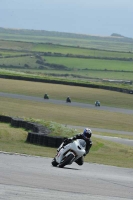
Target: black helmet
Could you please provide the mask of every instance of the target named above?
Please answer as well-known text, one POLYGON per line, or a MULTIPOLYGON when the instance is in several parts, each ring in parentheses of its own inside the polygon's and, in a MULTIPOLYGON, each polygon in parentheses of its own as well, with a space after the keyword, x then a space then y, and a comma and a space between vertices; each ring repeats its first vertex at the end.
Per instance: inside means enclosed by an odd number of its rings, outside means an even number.
POLYGON ((84 139, 89 139, 91 137, 92 133, 91 129, 87 128, 85 128, 82 135, 83 135, 84 139))

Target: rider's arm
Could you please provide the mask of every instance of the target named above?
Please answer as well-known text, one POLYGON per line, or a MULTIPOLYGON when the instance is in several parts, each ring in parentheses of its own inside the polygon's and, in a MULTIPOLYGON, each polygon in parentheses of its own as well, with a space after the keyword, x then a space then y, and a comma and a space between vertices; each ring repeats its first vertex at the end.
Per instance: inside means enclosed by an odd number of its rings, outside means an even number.
POLYGON ((72 142, 73 139, 71 138, 65 138, 64 143, 64 145, 68 144, 68 143, 72 142))
POLYGON ((75 135, 72 139, 72 140, 81 139, 82 139, 82 138, 81 134, 77 134, 79 135, 75 135))
POLYGON ((86 148, 86 154, 88 154, 90 149, 92 145, 92 141, 90 139, 88 143, 87 141, 86 148))

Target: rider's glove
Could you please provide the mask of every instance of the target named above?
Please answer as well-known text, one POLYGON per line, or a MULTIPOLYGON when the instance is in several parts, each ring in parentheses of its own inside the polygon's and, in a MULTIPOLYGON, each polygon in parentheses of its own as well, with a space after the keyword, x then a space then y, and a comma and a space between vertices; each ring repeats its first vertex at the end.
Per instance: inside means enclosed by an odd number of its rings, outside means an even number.
POLYGON ((68 138, 65 138, 64 143, 68 141, 68 138))
POLYGON ((70 138, 66 138, 64 141, 64 145, 65 145, 72 142, 72 139, 70 138))
POLYGON ((73 141, 70 137, 68 140, 69 144, 70 143, 73 141))
POLYGON ((74 140, 78 139, 74 136, 73 139, 74 140))

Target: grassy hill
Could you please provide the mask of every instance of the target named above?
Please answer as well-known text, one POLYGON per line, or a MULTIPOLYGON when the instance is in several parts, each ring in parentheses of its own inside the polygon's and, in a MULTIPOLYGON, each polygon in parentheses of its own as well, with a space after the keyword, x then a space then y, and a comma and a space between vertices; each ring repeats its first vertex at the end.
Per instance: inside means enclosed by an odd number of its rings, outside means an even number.
POLYGON ((107 37, 95 36, 83 34, 66 33, 62 32, 58 32, 41 30, 37 30, 19 29, 14 29, 0 28, 0 39, 7 40, 24 41, 31 42, 48 43, 59 44, 64 45, 81 47, 92 48, 108 50, 121 51, 127 51, 125 52, 133 51, 133 39, 130 38, 113 36, 107 37))

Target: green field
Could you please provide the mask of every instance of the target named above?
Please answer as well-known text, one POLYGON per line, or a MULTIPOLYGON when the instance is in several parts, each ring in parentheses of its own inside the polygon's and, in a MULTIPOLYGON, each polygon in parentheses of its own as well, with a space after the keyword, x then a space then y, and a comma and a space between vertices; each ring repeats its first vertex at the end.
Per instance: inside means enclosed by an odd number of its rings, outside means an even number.
POLYGON ((72 58, 67 58, 49 57, 45 56, 44 59, 46 59, 46 62, 51 63, 53 63, 67 66, 69 69, 78 70, 109 70, 124 71, 128 71, 133 72, 133 62, 122 61, 106 60, 98 59, 94 59, 72 58))
POLYGON ((104 37, 89 35, 80 34, 68 33, 57 32, 38 30, 22 30, 8 29, 0 28, 0 39, 5 40, 19 41, 39 43, 46 43, 59 44, 63 45, 80 47, 93 48, 105 50, 123 51, 130 52, 128 51, 132 52, 133 50, 132 46, 133 44, 133 39, 124 37, 104 37))
POLYGON ((1 54, 0 61, 0 67, 3 69, 9 69, 11 70, 34 74, 38 74, 56 77, 65 77, 68 79, 74 79, 88 81, 86 80, 93 81, 97 81, 102 82, 103 79, 111 79, 129 81, 133 81, 133 53, 130 52, 112 51, 97 49, 79 47, 65 46, 58 44, 32 43, 25 42, 7 41, 0 40, 0 49, 1 47, 0 56, 1 54), (83 58, 83 56, 92 56, 92 58, 83 58), (49 56, 44 56, 43 53, 47 53, 49 52, 49 56))
POLYGON ((22 54, 22 51, 26 51, 34 53, 35 52, 45 52, 58 53, 67 54, 78 55, 89 56, 100 57, 119 58, 133 58, 133 52, 125 51, 126 52, 116 51, 111 51, 96 49, 86 48, 70 46, 66 46, 54 44, 48 44, 46 43, 42 44, 26 42, 7 41, 4 41, 0 40, 0 44, 1 52, 0 52, 3 56, 6 52, 7 50, 8 54, 10 52, 10 54, 10 55, 14 55, 14 53, 12 50, 11 53, 9 50, 9 49, 13 49, 15 51, 20 51, 22 54), (5 50, 5 51, 3 50, 4 48, 5 50))
MULTIPOLYGON (((30 70, 24 69, 26 70, 20 70, 22 71, 26 73, 26 72, 32 74, 38 74, 43 76, 47 75, 48 76, 60 77, 73 80, 80 80, 92 82, 98 82, 106 84, 108 83, 108 80, 116 80, 116 82, 120 80, 127 81, 132 81, 133 79, 133 74, 129 72, 112 72, 114 71, 107 72, 106 70, 104 71, 83 70, 85 71, 78 70, 72 71, 67 71, 65 74, 64 71, 58 70, 48 70, 46 69, 45 71, 41 70, 42 71, 34 69, 30 70), (106 83, 104 81, 105 79, 106 83)), ((122 85, 128 87, 133 88, 132 85, 127 84, 123 85, 125 84, 122 85)), ((117 82, 114 86, 119 85, 117 82)), ((17 71, 21 71, 17 69, 18 70, 14 69, 17 71)), ((114 84, 109 84, 112 85, 114 84)))
POLYGON ((133 58, 133 53, 129 52, 123 52, 113 51, 109 51, 94 49, 84 48, 70 47, 58 45, 48 44, 35 44, 31 50, 34 51, 41 52, 45 52, 60 53, 65 54, 82 55, 87 56, 102 57, 119 58, 133 58))
MULTIPOLYGON (((44 63, 57 64, 66 66, 68 69, 69 70, 73 71, 80 70, 90 70, 94 71, 97 70, 102 71, 106 70, 119 71, 126 71, 133 72, 133 62, 121 61, 109 60, 105 60, 99 59, 101 60, 96 59, 70 58, 60 57, 56 57, 46 56, 42 58, 46 60, 44 63)), ((36 62, 37 58, 28 56, 26 57, 21 57, 17 58, 17 56, 14 60, 14 57, 10 58, 1 58, 0 61, 0 65, 5 65, 9 66, 12 65, 12 68, 16 66, 23 66, 26 64, 28 64, 30 68, 37 68, 38 66, 38 64, 36 62)), ((55 69, 56 71, 56 66, 55 69)), ((47 67, 47 64, 46 65, 47 67)), ((67 73, 67 70, 66 71, 67 73)), ((83 71, 82 72, 83 74, 83 71)))

